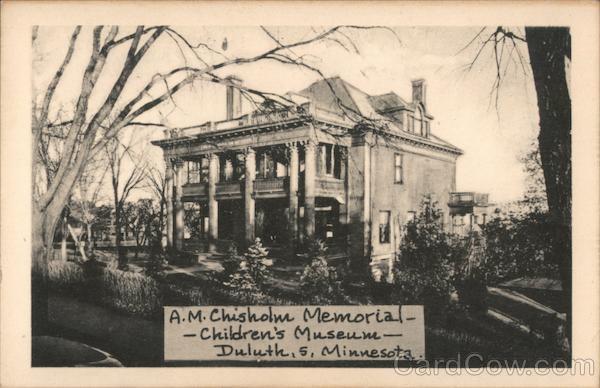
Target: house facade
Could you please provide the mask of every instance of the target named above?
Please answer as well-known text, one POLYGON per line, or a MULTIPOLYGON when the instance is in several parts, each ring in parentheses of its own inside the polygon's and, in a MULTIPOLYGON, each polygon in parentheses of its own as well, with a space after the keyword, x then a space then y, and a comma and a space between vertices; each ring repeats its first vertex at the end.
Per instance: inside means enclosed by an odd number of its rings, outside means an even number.
POLYGON ((463 151, 434 135, 432 128, 433 117, 427 109, 425 80, 412 80, 412 97, 409 103, 393 92, 381 95, 369 95, 338 77, 318 81, 299 92, 286 94, 287 108, 259 109, 247 114, 241 112, 242 100, 238 80, 232 78, 227 89, 227 116, 225 120, 208 122, 194 127, 166 130, 164 139, 152 143, 162 148, 165 157, 168 204, 167 244, 178 249, 184 249, 186 203, 195 203, 201 215, 197 233, 213 251, 223 241, 251 241, 258 236, 266 246, 284 246, 294 251, 311 238, 322 239, 351 259, 378 261, 392 259, 399 246, 403 225, 416 215, 424 200, 435 201, 442 212, 444 225, 451 228, 450 203, 455 190, 456 161, 463 151))

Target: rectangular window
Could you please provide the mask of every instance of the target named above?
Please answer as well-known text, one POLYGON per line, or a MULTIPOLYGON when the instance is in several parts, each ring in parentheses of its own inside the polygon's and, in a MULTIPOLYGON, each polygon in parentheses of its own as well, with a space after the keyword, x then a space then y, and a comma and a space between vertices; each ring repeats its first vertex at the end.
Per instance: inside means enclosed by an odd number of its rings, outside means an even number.
POLYGON ((202 158, 200 162, 200 170, 199 183, 204 183, 208 182, 209 170, 209 157, 207 156, 202 156, 202 158))
POLYGON ((258 165, 258 169, 257 178, 272 178, 276 177, 276 164, 272 155, 268 151, 264 151, 257 155, 258 165))
POLYGON ((334 175, 334 171, 336 167, 335 158, 335 147, 331 144, 321 144, 319 148, 318 163, 318 171, 319 175, 332 176, 334 175))
POLYGON ((333 175, 333 167, 334 163, 333 158, 333 147, 330 143, 325 146, 325 169, 326 175, 330 176, 333 175))
POLYGON ((183 169, 182 180, 184 180, 180 183, 184 185, 190 183, 190 163, 192 162, 186 161, 185 161, 182 167, 183 169))
POLYGON ((333 174, 335 178, 339 179, 343 179, 343 176, 345 173, 342 168, 343 162, 342 150, 340 146, 334 146, 333 153, 334 165, 333 174))
POLYGON ((390 221, 391 217, 390 215, 390 211, 379 211, 379 241, 381 244, 390 243, 390 221))
POLYGON ((244 179, 245 171, 245 156, 243 153, 239 153, 235 155, 234 160, 234 175, 233 179, 236 180, 240 180, 244 179))
POLYGON ((225 181, 232 181, 233 179, 234 169, 232 160, 228 157, 225 161, 224 168, 224 173, 225 181))
POLYGON ((199 183, 200 175, 200 163, 197 161, 188 161, 187 164, 188 171, 187 178, 187 183, 192 184, 194 184, 199 183))
POLYGON ((396 183, 403 184, 403 155, 401 154, 395 154, 394 165, 394 182, 396 183))

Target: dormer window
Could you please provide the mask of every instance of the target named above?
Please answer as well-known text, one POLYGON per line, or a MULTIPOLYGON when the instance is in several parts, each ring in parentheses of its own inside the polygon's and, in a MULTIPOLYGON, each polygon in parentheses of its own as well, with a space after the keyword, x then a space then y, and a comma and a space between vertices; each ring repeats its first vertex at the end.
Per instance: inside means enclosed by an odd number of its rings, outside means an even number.
POLYGON ((426 121, 425 120, 422 109, 421 107, 417 107, 415 114, 415 122, 414 127, 416 132, 417 130, 421 135, 422 136, 426 137, 427 135, 426 121))

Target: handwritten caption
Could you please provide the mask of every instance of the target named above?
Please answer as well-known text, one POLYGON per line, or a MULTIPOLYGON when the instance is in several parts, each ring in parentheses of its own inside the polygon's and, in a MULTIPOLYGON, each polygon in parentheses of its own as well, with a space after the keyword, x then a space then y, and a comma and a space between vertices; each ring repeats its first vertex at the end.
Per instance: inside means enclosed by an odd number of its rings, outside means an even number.
POLYGON ((383 360, 417 360, 425 358, 425 341, 423 307, 411 305, 400 306, 388 305, 369 306, 236 306, 164 307, 164 357, 166 361, 213 360, 268 361, 383 360))

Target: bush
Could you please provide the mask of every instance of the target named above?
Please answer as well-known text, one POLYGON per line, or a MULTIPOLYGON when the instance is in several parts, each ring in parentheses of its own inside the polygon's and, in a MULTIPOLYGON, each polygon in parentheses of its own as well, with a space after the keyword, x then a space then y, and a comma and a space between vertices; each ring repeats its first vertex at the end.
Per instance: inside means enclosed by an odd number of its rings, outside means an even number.
POLYGON ((239 255, 237 246, 235 244, 231 244, 228 249, 227 254, 223 261, 222 260, 223 271, 218 274, 218 278, 224 280, 228 279, 239 269, 240 263, 243 258, 239 255))
POLYGON ((82 268, 78 263, 55 260, 48 263, 48 278, 51 285, 62 289, 76 287, 83 284, 85 281, 85 276, 82 268))
POLYGON ((536 211, 518 215, 511 214, 507 216, 494 219, 487 223, 483 229, 483 235, 485 239, 484 259, 482 264, 486 279, 489 284, 497 284, 505 280, 521 277, 545 277, 556 278, 558 274, 558 266, 547 259, 552 249, 553 239, 552 235, 553 229, 547 213, 536 211))
POLYGON ((455 280, 455 285, 459 298, 459 303, 466 307, 470 311, 476 313, 481 313, 487 311, 487 285, 481 268, 477 266, 472 269, 470 273, 464 275, 459 277, 455 280))
POLYGON ((415 219, 407 224, 394 269, 394 281, 397 294, 402 304, 421 304, 425 306, 425 311, 430 317, 444 314, 450 302, 450 295, 454 288, 453 282, 456 268, 464 261, 467 255, 466 244, 459 238, 445 232, 441 223, 441 214, 434 203, 424 202, 420 213, 415 219))
POLYGON ((300 280, 300 286, 303 296, 309 304, 322 304, 345 303, 345 298, 341 288, 341 283, 337 278, 337 274, 335 268, 329 266, 326 257, 326 248, 324 242, 320 241, 315 241, 309 248, 308 254, 311 259, 311 263, 305 267, 300 280))
POLYGON ((150 316, 160 313, 162 309, 162 298, 158 282, 152 278, 140 273, 127 272, 115 269, 106 268, 104 263, 92 259, 80 265, 72 262, 52 261, 48 263, 50 285, 60 290, 67 291, 72 295, 94 303, 104 304, 117 310, 137 315, 150 316))
POLYGON ((165 290, 168 300, 164 302, 171 305, 179 305, 202 306, 217 304, 212 296, 209 288, 205 287, 183 287, 177 284, 165 284, 164 290, 165 290))
POLYGON ((260 238, 256 238, 255 243, 249 246, 242 260, 240 261, 236 271, 230 275, 228 282, 224 283, 232 289, 237 291, 248 292, 259 292, 264 288, 266 280, 270 274, 269 267, 271 261, 267 258, 268 252, 262 245, 260 238))
POLYGON ((156 277, 161 275, 167 266, 168 262, 165 254, 160 244, 160 241, 155 241, 152 245, 150 249, 149 258, 147 263, 145 264, 144 273, 152 277, 156 277))
POLYGON ((110 270, 106 269, 102 277, 102 285, 104 302, 122 311, 148 316, 161 312, 162 307, 162 301, 158 283, 150 277, 141 274, 116 270, 110 270))

